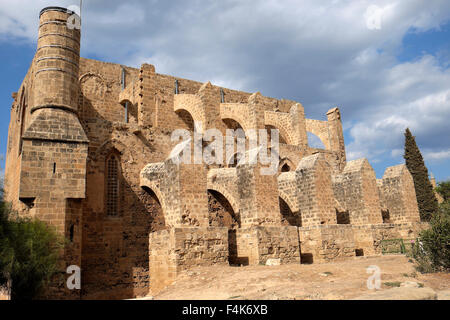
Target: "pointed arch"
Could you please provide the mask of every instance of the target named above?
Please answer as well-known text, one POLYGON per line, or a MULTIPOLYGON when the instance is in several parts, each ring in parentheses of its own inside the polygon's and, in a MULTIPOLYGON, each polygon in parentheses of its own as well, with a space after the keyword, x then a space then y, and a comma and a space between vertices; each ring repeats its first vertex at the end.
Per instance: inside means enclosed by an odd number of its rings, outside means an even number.
POLYGON ((180 110, 176 110, 175 112, 185 125, 186 125, 187 129, 193 132, 195 127, 195 121, 190 112, 184 109, 178 109, 180 110))
MULTIPOLYGON (((320 141, 322 145, 323 143, 323 149, 329 150, 331 146, 330 145, 330 140, 328 123, 327 121, 323 121, 310 119, 305 119, 306 129, 308 137, 308 143, 311 148, 311 140, 314 138, 314 139, 317 143, 319 138, 320 141)), ((315 148, 314 145, 312 148, 315 148)))
POLYGON ((82 98, 85 97, 89 99, 94 98, 99 98, 104 99, 107 93, 109 92, 110 86, 107 82, 102 75, 92 72, 89 72, 84 74, 79 77, 80 93, 82 98))
POLYGON ((195 123, 201 123, 203 128, 197 128, 201 133, 206 125, 206 118, 205 109, 202 101, 198 95, 188 94, 177 94, 174 98, 174 110, 177 115, 181 117, 186 124, 186 119, 191 118, 193 123, 189 125, 189 129, 193 130, 195 123), (188 113, 189 117, 186 115, 188 113))
POLYGON ((143 197, 145 201, 145 205, 147 212, 151 214, 152 218, 152 231, 158 231, 162 229, 166 228, 165 215, 165 211, 164 211, 161 199, 162 199, 161 194, 157 195, 158 190, 155 188, 156 192, 152 189, 146 186, 141 186, 144 195, 143 197))
POLYGON ((278 172, 280 173, 287 172, 295 171, 295 167, 294 163, 288 158, 286 157, 284 158, 279 160, 279 164, 278 168, 279 168, 278 172))
POLYGON ((169 191, 165 185, 168 179, 167 174, 167 169, 164 163, 152 163, 143 168, 140 175, 140 186, 143 190, 148 191, 150 190, 154 194, 162 208, 163 218, 164 216, 165 225, 171 227, 174 225, 173 218, 174 207, 176 207, 176 203, 178 199, 173 199, 169 193, 169 191))
POLYGON ((88 161, 102 161, 102 159, 105 159, 114 149, 114 152, 118 153, 118 155, 122 157, 125 153, 127 150, 127 146, 123 143, 117 139, 113 139, 104 141, 92 155, 92 156, 88 157, 88 161))
POLYGON ((208 189, 208 200, 209 220, 210 226, 227 227, 230 229, 234 229, 239 228, 241 224, 240 219, 239 212, 235 211, 232 204, 226 196, 221 192, 212 189, 208 189))
MULTIPOLYGON (((222 187, 222 186, 218 184, 214 184, 212 185, 208 185, 208 192, 211 191, 216 192, 222 195, 225 200, 230 204, 232 210, 237 217, 239 214, 239 208, 238 203, 231 193, 227 191, 226 187, 222 187)), ((240 225, 240 221, 239 219, 239 223, 240 225)))
POLYGON ((149 185, 141 186, 142 189, 148 192, 149 191, 155 195, 155 196, 162 208, 164 216, 165 217, 167 212, 166 207, 166 203, 162 193, 158 187, 157 188, 156 184, 153 184, 149 185))
POLYGON ((248 104, 232 103, 220 103, 220 116, 223 121, 229 129, 235 129, 228 124, 233 121, 239 124, 239 127, 243 129, 246 133, 250 129, 256 129, 257 125, 256 124, 256 119, 254 111, 248 104))
POLYGON ((293 209, 293 204, 289 205, 290 201, 289 202, 289 198, 285 198, 280 195, 279 198, 279 203, 280 213, 282 218, 282 222, 289 225, 293 226, 302 227, 302 218, 300 212, 293 209))

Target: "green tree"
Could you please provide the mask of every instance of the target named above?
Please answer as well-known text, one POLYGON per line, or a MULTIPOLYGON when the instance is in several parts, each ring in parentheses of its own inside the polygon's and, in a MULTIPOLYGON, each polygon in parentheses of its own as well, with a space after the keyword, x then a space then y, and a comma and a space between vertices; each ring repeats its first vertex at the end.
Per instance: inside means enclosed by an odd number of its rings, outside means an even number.
POLYGON ((404 157, 406 165, 413 178, 420 216, 422 221, 430 221, 433 214, 438 210, 438 203, 434 193, 434 191, 428 176, 428 171, 424 163, 423 158, 414 138, 408 127, 405 132, 405 144, 404 157))
POLYGON ((437 188, 436 186, 436 191, 441 195, 444 201, 445 202, 450 201, 450 180, 446 181, 439 182, 437 188))
POLYGON ((439 209, 433 216, 430 223, 431 228, 421 232, 418 239, 413 248, 413 257, 415 258, 417 265, 417 270, 424 273, 441 271, 448 272, 450 271, 450 202, 448 201, 440 205, 439 209))
POLYGON ((54 229, 43 222, 36 219, 24 218, 18 217, 16 213, 12 212, 6 204, 2 202, 0 204, 0 285, 5 285, 9 279, 11 282, 11 300, 29 300, 38 297, 48 282, 58 269, 58 263, 63 242, 61 238, 54 229))
POLYGON ((4 203, 0 200, 0 286, 6 286, 8 283, 8 271, 10 268, 10 264, 12 260, 13 254, 12 246, 10 244, 10 237, 11 231, 10 224, 8 220, 8 209, 4 203))

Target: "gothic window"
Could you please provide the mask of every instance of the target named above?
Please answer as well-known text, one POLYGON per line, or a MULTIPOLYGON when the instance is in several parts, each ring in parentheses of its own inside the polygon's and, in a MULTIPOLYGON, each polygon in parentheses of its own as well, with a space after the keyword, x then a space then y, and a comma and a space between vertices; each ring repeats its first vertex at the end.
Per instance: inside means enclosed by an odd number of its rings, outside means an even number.
POLYGON ((116 154, 111 154, 106 161, 106 212, 108 216, 117 216, 119 211, 119 191, 120 187, 119 174, 119 160, 116 154))

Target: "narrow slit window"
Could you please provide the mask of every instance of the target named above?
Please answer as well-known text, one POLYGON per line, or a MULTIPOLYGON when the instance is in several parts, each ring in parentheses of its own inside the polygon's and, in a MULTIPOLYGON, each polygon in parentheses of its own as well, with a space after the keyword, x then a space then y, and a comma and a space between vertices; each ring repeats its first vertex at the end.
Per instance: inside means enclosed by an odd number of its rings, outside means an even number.
POLYGON ((177 80, 175 80, 175 85, 174 92, 175 94, 179 94, 179 81, 177 80))
POLYGON ((128 111, 129 113, 128 108, 128 102, 125 102, 124 106, 125 112, 124 111, 125 115, 125 120, 124 118, 125 123, 126 123, 130 122, 128 120, 128 111))
POLYGON ((221 99, 221 103, 225 103, 224 91, 222 87, 220 90, 221 99))

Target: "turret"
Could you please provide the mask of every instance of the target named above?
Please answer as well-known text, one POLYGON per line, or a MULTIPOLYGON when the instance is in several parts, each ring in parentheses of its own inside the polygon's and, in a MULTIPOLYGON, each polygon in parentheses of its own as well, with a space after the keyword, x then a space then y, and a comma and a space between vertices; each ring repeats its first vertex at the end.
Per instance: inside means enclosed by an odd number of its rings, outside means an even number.
POLYGON ((37 51, 35 57, 34 86, 33 90, 34 96, 31 112, 35 111, 42 108, 57 108, 74 112, 77 112, 79 92, 78 78, 79 74, 80 48, 80 29, 72 27, 68 19, 76 13, 60 7, 46 7, 40 13, 40 19, 38 43, 37 51))
MULTIPOLYGON (((19 158, 21 162, 19 196, 20 201, 27 206, 29 214, 55 227, 68 241, 64 251, 62 273, 71 265, 81 266, 81 247, 82 205, 81 199, 85 199, 86 170, 88 150, 88 139, 78 118, 79 78, 80 44, 80 30, 76 28, 69 28, 68 20, 75 13, 59 7, 49 7, 41 10, 37 53, 33 61, 31 77, 32 81, 30 117, 23 134, 19 158)), ((53 284, 47 293, 48 297, 65 296, 73 298, 79 296, 79 290, 69 291, 62 282, 53 284)))

